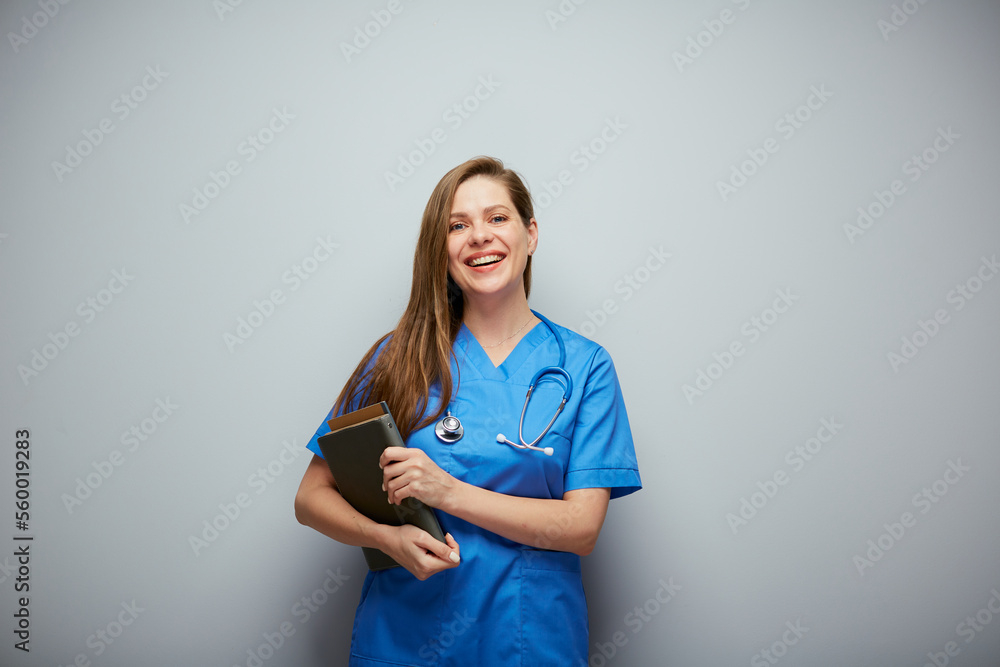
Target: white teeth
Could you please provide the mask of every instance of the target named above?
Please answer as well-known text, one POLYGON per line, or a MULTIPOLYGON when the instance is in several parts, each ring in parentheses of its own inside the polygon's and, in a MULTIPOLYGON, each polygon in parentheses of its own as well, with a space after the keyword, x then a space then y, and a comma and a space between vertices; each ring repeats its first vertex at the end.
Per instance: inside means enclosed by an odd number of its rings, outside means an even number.
POLYGON ((500 255, 488 255, 471 260, 469 263, 470 266, 477 266, 500 260, 504 258, 500 255))

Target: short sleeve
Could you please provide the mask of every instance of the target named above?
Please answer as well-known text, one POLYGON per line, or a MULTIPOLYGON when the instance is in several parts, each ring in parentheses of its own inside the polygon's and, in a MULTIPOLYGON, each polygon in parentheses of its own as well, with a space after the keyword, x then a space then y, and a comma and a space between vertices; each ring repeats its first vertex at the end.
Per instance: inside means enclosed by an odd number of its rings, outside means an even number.
POLYGON ((611 498, 623 497, 640 489, 641 484, 630 426, 621 390, 611 357, 603 348, 598 348, 591 365, 576 418, 564 487, 566 491, 587 488, 611 488, 611 498))
MULTIPOLYGON (((328 421, 336 416, 358 409, 363 406, 357 405, 357 401, 354 401, 349 410, 337 412, 335 406, 330 410, 306 446, 308 450, 325 459, 320 449, 318 443, 318 439, 322 436, 330 432, 328 421)), ((366 367, 365 372, 369 371, 374 364, 378 356, 382 351, 388 341, 388 337, 381 343, 366 367)))
POLYGON ((318 438, 330 432, 330 429, 327 422, 334 417, 334 411, 332 408, 327 416, 323 421, 306 446, 308 450, 325 459, 319 447, 318 442, 318 438))

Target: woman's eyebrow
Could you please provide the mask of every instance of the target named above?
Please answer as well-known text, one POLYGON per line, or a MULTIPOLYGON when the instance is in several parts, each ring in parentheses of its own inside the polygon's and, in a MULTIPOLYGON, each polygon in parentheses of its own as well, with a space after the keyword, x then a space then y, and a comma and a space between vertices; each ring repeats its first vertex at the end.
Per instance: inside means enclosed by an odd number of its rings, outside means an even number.
MULTIPOLYGON (((501 204, 496 204, 487 207, 483 209, 483 214, 487 215, 497 210, 507 212, 509 213, 510 211, 505 205, 501 204)), ((450 218, 462 217, 468 217, 468 214, 464 212, 452 212, 450 218)))

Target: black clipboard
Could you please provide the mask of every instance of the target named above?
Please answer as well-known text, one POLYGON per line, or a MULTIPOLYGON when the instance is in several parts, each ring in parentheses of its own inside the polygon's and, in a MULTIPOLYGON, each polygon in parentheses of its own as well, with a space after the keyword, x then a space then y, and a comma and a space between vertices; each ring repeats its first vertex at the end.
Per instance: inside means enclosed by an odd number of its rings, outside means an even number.
MULTIPOLYGON (((446 538, 431 508, 415 498, 406 498, 398 505, 389 505, 387 493, 382 490, 383 474, 378 462, 384 449, 391 446, 406 447, 385 401, 336 417, 328 421, 331 432, 320 437, 317 441, 341 494, 355 509, 378 523, 397 526, 405 523, 417 526, 444 543, 446 538)), ((400 566, 395 560, 377 548, 362 547, 365 558, 370 570, 379 570, 400 566)))

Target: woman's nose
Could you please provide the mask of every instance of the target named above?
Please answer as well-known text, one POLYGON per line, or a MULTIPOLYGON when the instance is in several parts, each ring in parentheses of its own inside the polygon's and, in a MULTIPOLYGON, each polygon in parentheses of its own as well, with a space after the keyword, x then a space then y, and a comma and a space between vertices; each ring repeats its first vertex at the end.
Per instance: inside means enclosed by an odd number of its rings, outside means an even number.
POLYGON ((473 242, 480 245, 493 239, 492 229, 484 222, 480 223, 477 223, 473 226, 472 237, 473 242))

